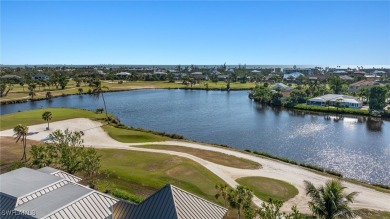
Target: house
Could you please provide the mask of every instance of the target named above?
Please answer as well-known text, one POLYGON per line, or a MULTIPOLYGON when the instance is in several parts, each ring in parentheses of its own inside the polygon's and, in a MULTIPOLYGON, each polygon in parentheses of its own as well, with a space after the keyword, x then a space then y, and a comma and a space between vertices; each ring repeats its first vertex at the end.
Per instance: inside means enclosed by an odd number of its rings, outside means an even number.
POLYGON ((190 74, 191 77, 195 79, 202 80, 206 80, 208 79, 207 75, 205 75, 201 72, 194 72, 190 74))
POLYGON ((221 219, 227 214, 227 209, 210 202, 174 186, 168 184, 139 204, 137 204, 115 198, 87 187, 78 183, 82 179, 65 172, 50 167, 46 167, 36 170, 23 167, 4 174, 0 175, 0 210, 2 219, 43 218, 55 219, 78 218, 111 219, 141 219, 164 218, 168 219, 191 218, 200 218, 221 219))
POLYGON ((301 76, 303 76, 305 75, 299 72, 293 72, 291 73, 286 73, 283 75, 283 79, 286 80, 295 80, 297 78, 301 76))
POLYGON ((334 73, 332 74, 337 75, 344 75, 348 74, 348 72, 344 70, 337 70, 332 72, 334 73))
POLYGON ((288 74, 296 72, 298 72, 302 73, 306 75, 311 75, 313 72, 314 71, 310 68, 298 68, 295 67, 291 68, 284 68, 283 71, 284 74, 288 74))
POLYGON ((349 91, 352 92, 356 92, 360 90, 361 88, 373 86, 377 84, 378 84, 375 80, 371 79, 365 79, 367 80, 363 80, 350 84, 349 87, 349 91))
POLYGON ((153 73, 155 76, 159 77, 167 75, 167 73, 162 71, 157 71, 153 73))
POLYGON ((41 73, 39 73, 33 76, 32 77, 33 80, 48 80, 51 78, 49 76, 41 73))
POLYGON ((345 75, 341 75, 340 78, 340 79, 349 81, 353 80, 353 78, 349 76, 345 75))
POLYGON ((269 89, 274 90, 280 89, 280 91, 289 91, 293 90, 293 88, 282 83, 278 83, 276 84, 269 89))
POLYGON ((74 176, 58 170, 48 167, 37 170, 26 168, 22 168, 0 175, 1 186, 0 189, 0 211, 5 213, 1 218, 95 218, 107 218, 112 215, 112 208, 119 200, 89 188, 77 183, 80 179, 74 176))
POLYGON ((233 68, 230 68, 225 71, 230 74, 235 72, 233 68))
POLYGON ((0 77, 2 79, 8 80, 7 79, 19 80, 22 78, 20 76, 16 75, 12 75, 6 74, 8 75, 4 75, 0 77))
POLYGON ((262 72, 258 70, 252 70, 251 73, 254 74, 260 74, 262 72))
POLYGON ((132 73, 124 72, 119 72, 121 73, 116 73, 115 75, 120 78, 126 78, 132 75, 130 74, 132 73))
POLYGON ((161 189, 139 204, 135 204, 125 201, 119 201, 114 206, 113 218, 149 219, 162 218, 173 219, 177 219, 181 218, 185 219, 190 218, 221 219, 225 216, 227 209, 210 202, 174 186, 170 185, 166 185, 161 189))
POLYGON ((218 75, 217 77, 218 81, 226 81, 229 76, 227 75, 218 75))
POLYGON ((307 100, 307 105, 324 106, 326 106, 329 100, 329 105, 333 106, 337 106, 336 105, 337 102, 341 103, 339 104, 348 108, 353 108, 358 109, 362 107, 362 102, 356 98, 355 97, 339 94, 327 94, 325 95, 313 98, 307 100))

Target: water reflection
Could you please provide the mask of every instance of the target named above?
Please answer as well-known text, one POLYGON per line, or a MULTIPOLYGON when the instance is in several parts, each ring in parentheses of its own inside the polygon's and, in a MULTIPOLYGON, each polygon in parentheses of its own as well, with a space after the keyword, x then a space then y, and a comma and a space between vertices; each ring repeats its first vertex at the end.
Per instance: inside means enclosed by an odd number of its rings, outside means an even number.
POLYGON ((383 130, 382 129, 383 120, 378 118, 368 118, 366 124, 367 130, 375 132, 379 132, 383 130))

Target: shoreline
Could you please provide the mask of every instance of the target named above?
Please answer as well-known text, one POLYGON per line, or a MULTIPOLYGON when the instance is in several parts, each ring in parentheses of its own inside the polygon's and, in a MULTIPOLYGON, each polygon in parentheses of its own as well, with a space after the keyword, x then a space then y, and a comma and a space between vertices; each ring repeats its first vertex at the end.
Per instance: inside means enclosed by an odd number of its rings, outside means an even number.
MULTIPOLYGON (((100 127, 102 124, 100 120, 96 121, 90 119, 76 118, 51 123, 52 130, 69 128, 71 130, 87 130, 84 135, 85 145, 93 146, 99 148, 133 150, 155 153, 161 153, 182 156, 189 158, 201 164, 225 181, 233 185, 237 185, 236 179, 248 176, 261 176, 285 181, 297 187, 299 191, 298 195, 286 202, 285 206, 288 211, 290 205, 296 204, 306 210, 307 198, 305 194, 303 180, 309 180, 318 185, 333 177, 328 174, 316 171, 300 166, 294 165, 278 160, 241 151, 237 149, 219 147, 214 145, 194 142, 172 140, 156 142, 134 143, 124 143, 113 139, 100 127), (131 147, 139 145, 168 145, 197 148, 203 150, 207 150, 214 151, 258 162, 264 167, 262 169, 252 170, 232 168, 215 164, 187 154, 166 150, 161 150, 131 147)), ((355 209, 366 208, 370 209, 390 211, 390 207, 386 204, 390 196, 390 191, 382 189, 382 191, 371 186, 360 183, 352 182, 347 179, 340 179, 350 191, 358 191, 360 195, 354 206, 355 209)), ((38 131, 38 133, 29 137, 40 140, 44 139, 48 133, 43 131, 47 124, 45 123, 30 126, 32 131, 38 131)), ((13 134, 12 130, 3 130, 0 136, 8 136, 13 134)))

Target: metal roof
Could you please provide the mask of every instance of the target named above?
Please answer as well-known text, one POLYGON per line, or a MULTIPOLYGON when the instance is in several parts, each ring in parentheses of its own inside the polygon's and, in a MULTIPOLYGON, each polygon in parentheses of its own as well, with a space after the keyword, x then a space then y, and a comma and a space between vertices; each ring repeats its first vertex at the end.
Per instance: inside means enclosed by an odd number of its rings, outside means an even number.
POLYGON ((24 167, 19 169, 0 175, 0 182, 1 180, 0 189, 1 192, 13 197, 17 198, 25 196, 38 190, 49 185, 57 183, 64 179, 37 171, 24 167))
POLYGON ((189 218, 200 219, 219 219, 223 218, 227 211, 227 209, 219 206, 174 186, 170 185, 167 185, 138 205, 123 201, 118 202, 114 207, 113 218, 120 218, 143 219, 161 218, 178 219, 184 218, 187 219, 189 218))
POLYGON ((48 215, 52 214, 65 206, 87 195, 93 191, 84 187, 72 184, 67 184, 44 195, 29 201, 23 204, 16 207, 15 210, 23 212, 30 212, 35 211, 36 213, 35 217, 42 218, 48 215))
POLYGON ((60 177, 69 181, 74 182, 78 182, 82 180, 82 179, 73 175, 57 169, 50 167, 42 167, 44 168, 38 169, 38 171, 50 174, 55 176, 60 177))

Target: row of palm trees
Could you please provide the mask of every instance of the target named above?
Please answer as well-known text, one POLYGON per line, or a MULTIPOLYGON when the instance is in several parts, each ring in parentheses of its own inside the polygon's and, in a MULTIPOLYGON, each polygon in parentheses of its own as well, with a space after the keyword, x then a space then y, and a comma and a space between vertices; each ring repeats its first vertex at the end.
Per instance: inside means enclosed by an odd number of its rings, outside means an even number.
MULTIPOLYGON (((304 180, 306 193, 311 199, 308 203, 308 205, 313 214, 316 218, 327 219, 346 218, 344 219, 352 218, 355 216, 349 204, 353 203, 354 199, 358 193, 354 192, 347 194, 343 191, 346 189, 339 180, 329 180, 323 185, 316 187, 310 182, 304 180)), ((281 212, 280 210, 283 204, 282 201, 270 199, 268 202, 263 202, 260 208, 254 208, 252 202, 253 195, 250 190, 240 185, 234 189, 229 187, 227 184, 217 184, 215 187, 217 191, 215 195, 216 199, 222 198, 224 202, 224 207, 230 207, 237 210, 237 218, 240 219, 243 214, 245 218, 260 218, 271 219, 292 218, 296 219, 301 218, 305 218, 305 216, 299 212, 295 206, 292 207, 292 213, 288 214, 281 212)))

